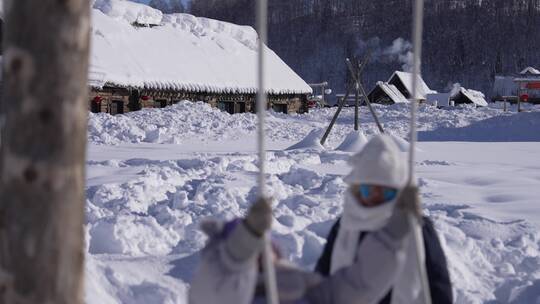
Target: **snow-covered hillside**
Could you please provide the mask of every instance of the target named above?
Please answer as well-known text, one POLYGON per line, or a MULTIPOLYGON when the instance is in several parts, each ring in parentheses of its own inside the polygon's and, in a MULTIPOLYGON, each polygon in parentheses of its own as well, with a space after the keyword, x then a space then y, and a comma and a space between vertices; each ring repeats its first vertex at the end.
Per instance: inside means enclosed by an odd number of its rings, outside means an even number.
MULTIPOLYGON (((89 150, 87 164, 87 303, 185 303, 184 297, 205 238, 198 229, 198 223, 207 216, 228 219, 243 215, 256 195, 256 168, 255 137, 256 117, 252 114, 228 115, 201 103, 183 102, 164 109, 148 109, 123 115, 91 114, 89 121, 89 150)), ((417 166, 425 213, 433 218, 448 258, 457 303, 538 303, 540 299, 540 209, 538 205, 540 170, 539 107, 530 107, 528 113, 504 113, 499 104, 488 108, 460 108, 440 110, 427 106, 419 108, 420 137, 430 141, 419 143, 417 166), (461 142, 440 142, 458 138, 461 142)), ((287 258, 303 267, 311 268, 322 250, 324 239, 332 223, 340 213, 342 197, 346 187, 341 177, 349 171, 346 161, 351 153, 332 150, 352 131, 353 111, 346 108, 337 123, 326 148, 285 150, 314 130, 325 127, 336 109, 319 109, 308 114, 290 116, 274 113, 268 113, 268 185, 276 201, 273 237, 283 249, 287 258)), ((386 130, 404 137, 408 129, 408 105, 376 106, 386 130)), ((361 126, 369 137, 377 131, 366 109, 361 110, 361 126)))

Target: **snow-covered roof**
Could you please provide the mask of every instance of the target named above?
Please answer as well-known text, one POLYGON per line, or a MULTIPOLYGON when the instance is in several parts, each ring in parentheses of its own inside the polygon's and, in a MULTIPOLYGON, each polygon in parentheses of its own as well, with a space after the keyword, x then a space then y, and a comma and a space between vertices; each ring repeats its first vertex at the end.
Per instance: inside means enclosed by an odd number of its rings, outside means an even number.
POLYGON ((451 97, 453 98, 455 97, 460 93, 468 99, 473 103, 479 106, 488 106, 488 104, 486 100, 485 101, 485 96, 482 92, 470 89, 466 89, 462 87, 461 87, 457 94, 451 97))
POLYGON ((540 75, 540 71, 532 67, 528 67, 526 68, 519 73, 523 75, 526 74, 540 75))
MULTIPOLYGON (((397 77, 403 84, 412 98, 412 91, 413 74, 411 73, 399 71, 395 71, 389 79, 387 83, 392 83, 394 78, 397 77)), ((418 82, 418 88, 419 88, 417 93, 419 98, 425 99, 428 94, 432 94, 437 93, 437 91, 431 90, 420 75, 417 76, 418 82)))
POLYGON ((397 87, 391 84, 383 82, 377 82, 377 86, 381 88, 394 103, 409 103, 409 102, 405 96, 397 89, 397 87))
MULTIPOLYGON (((167 90, 184 90, 198 92, 225 93, 255 93, 257 89, 257 76, 256 67, 258 48, 257 43, 258 35, 252 27, 236 25, 206 18, 200 18, 187 14, 163 14, 159 11, 145 5, 122 0, 96 0, 92 11, 93 23, 91 60, 89 76, 89 84, 94 87, 109 85, 167 90), (160 25, 151 27, 138 27, 133 24, 160 25)), ((311 87, 271 50, 265 46, 267 75, 266 85, 268 94, 303 94, 312 92, 311 87)))

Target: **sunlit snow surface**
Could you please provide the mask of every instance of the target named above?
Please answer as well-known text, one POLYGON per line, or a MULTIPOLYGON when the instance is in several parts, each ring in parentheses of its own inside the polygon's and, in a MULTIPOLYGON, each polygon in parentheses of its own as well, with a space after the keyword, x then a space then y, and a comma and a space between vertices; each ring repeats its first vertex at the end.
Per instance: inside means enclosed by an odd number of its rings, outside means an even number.
MULTIPOLYGON (((89 121, 89 149, 87 165, 87 303, 182 303, 197 260, 197 253, 204 245, 205 238, 197 228, 199 221, 208 216, 227 219, 243 215, 256 195, 257 159, 255 149, 256 117, 252 114, 229 115, 202 104, 184 103, 164 109, 152 109, 113 117, 105 114, 91 114, 89 121)), ((536 303, 540 294, 540 237, 537 231, 540 226, 540 137, 540 108, 528 107, 529 113, 503 113, 499 105, 484 109, 465 108, 438 110, 431 107, 421 107, 419 113, 420 138, 431 141, 419 143, 416 166, 422 193, 425 213, 433 219, 447 255, 455 290, 456 303, 536 303), (516 137, 522 142, 511 142, 516 137)), ((353 110, 345 109, 331 134, 325 151, 318 147, 290 150, 285 149, 299 142, 313 130, 323 128, 329 121, 335 109, 321 109, 305 115, 290 116, 272 113, 268 117, 268 184, 275 200, 274 237, 289 259, 305 268, 312 268, 321 251, 329 228, 341 211, 342 197, 346 187, 341 177, 348 172, 346 161, 351 153, 333 151, 353 129, 353 110)), ((409 108, 405 104, 387 107, 375 106, 386 129, 399 136, 407 136, 409 108)), ((368 138, 378 132, 366 109, 361 110, 361 126, 368 138)))

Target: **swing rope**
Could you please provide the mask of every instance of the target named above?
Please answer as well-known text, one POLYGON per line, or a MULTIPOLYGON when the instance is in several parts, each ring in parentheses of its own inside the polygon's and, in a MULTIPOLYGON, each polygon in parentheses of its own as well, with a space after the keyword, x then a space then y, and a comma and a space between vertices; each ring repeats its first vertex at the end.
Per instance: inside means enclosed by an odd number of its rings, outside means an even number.
MULTIPOLYGON (((264 138, 264 119, 266 111, 265 64, 264 56, 265 46, 267 39, 267 0, 259 0, 257 4, 257 25, 259 36, 258 71, 258 92, 257 97, 258 131, 259 171, 258 183, 260 197, 265 197, 265 162, 266 156, 264 138)), ((421 62, 423 19, 424 0, 416 0, 413 11, 413 84, 413 99, 411 105, 410 140, 409 159, 409 168, 408 185, 414 185, 414 171, 415 149, 417 140, 416 117, 418 97, 418 78, 421 74, 421 62)), ((416 256, 419 274, 421 279, 424 304, 431 304, 431 297, 425 264, 421 257, 421 253, 425 252, 423 238, 419 220, 413 214, 409 214, 409 221, 413 227, 413 235, 416 247, 416 256)), ((272 261, 269 234, 265 234, 265 244, 263 254, 263 264, 267 303, 270 304, 279 304, 274 266, 272 261)))
MULTIPOLYGON (((416 121, 417 103, 419 102, 418 93, 419 78, 421 74, 421 61, 422 43, 423 21, 424 0, 417 0, 414 2, 413 15, 413 68, 412 93, 410 130, 409 165, 408 185, 411 186, 415 185, 414 167, 415 165, 415 148, 417 140, 417 134, 416 121)), ((418 266, 418 270, 421 281, 424 304, 432 304, 425 263, 420 256, 425 252, 424 243, 421 226, 418 218, 410 212, 408 218, 412 228, 416 251, 416 259, 418 266)))
MULTIPOLYGON (((258 76, 257 111, 258 119, 258 142, 259 164, 259 174, 258 178, 259 198, 265 198, 265 164, 266 156, 264 136, 265 117, 267 104, 265 81, 265 47, 267 40, 267 0, 259 0, 257 3, 257 27, 259 36, 258 47, 258 68, 257 72, 258 76)), ((275 271, 271 251, 271 246, 269 232, 264 235, 263 266, 263 270, 266 292, 267 304, 279 304, 275 271)))

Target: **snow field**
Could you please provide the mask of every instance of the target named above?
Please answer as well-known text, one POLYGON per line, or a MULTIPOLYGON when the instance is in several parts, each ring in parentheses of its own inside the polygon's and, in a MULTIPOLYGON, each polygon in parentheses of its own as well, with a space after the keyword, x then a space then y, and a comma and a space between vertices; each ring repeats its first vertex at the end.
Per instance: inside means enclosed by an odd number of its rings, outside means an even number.
MULTIPOLYGON (((118 116, 91 115, 89 133, 90 145, 87 182, 87 303, 185 303, 186 289, 197 261, 197 253, 204 245, 205 237, 198 229, 199 222, 209 216, 225 220, 244 215, 257 193, 255 138, 256 119, 253 114, 228 115, 201 103, 184 102, 166 109, 150 109, 118 116), (147 133, 162 130, 157 140, 147 142, 147 133)), ((426 214, 433 218, 448 258, 457 303, 536 303, 540 294, 540 239, 538 233, 540 218, 537 205, 540 144, 536 143, 449 143, 431 142, 419 144, 417 168, 426 214)), ((324 245, 326 235, 342 209, 341 204, 346 186, 341 178, 349 171, 346 162, 351 152, 331 151, 344 141, 350 144, 359 141, 351 136, 353 109, 345 109, 329 139, 327 149, 316 148, 317 135, 307 136, 312 130, 323 128, 329 121, 335 109, 321 109, 308 114, 291 116, 269 113, 267 132, 269 140, 267 187, 275 199, 273 237, 286 258, 308 269, 312 268, 324 245), (299 149, 283 150, 303 140, 308 143, 299 149)), ((447 127, 465 127, 492 119, 520 120, 515 114, 504 114, 498 107, 481 109, 465 108, 446 110, 420 107, 420 128, 428 132, 447 127)), ((376 107, 386 128, 399 136, 405 136, 408 129, 408 106, 376 107)), ((361 110, 362 128, 368 138, 378 132, 365 108, 361 110)), ((490 134, 474 132, 468 140, 479 141, 490 134)), ((518 114, 537 115, 537 108, 530 108, 534 112, 518 114)))

